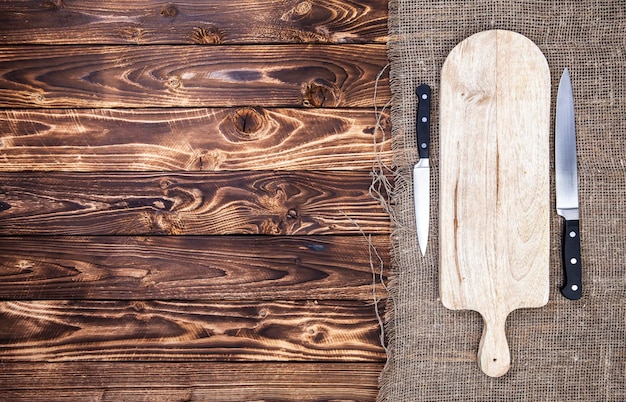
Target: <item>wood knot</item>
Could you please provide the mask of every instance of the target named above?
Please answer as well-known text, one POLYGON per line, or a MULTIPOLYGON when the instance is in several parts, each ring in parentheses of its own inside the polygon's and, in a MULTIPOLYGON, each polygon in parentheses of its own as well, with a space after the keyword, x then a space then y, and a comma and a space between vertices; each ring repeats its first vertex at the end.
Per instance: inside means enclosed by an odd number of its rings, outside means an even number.
POLYGON ((11 205, 2 201, 0 201, 0 212, 5 211, 11 208, 11 205))
POLYGON ((174 4, 170 3, 168 3, 162 7, 160 14, 165 17, 174 17, 178 14, 178 10, 174 4))
POLYGON ((175 90, 179 89, 182 85, 182 84, 181 80, 177 77, 171 77, 167 80, 166 85, 166 86, 173 90, 175 90))
POLYGON ((292 130, 296 130, 299 126, 295 125, 291 120, 285 119, 279 114, 260 107, 241 107, 232 111, 224 116, 219 125, 219 130, 222 136, 228 141, 234 143, 254 141, 261 141, 268 139, 274 143, 279 144, 292 134, 292 130))
POLYGON ((145 211, 142 215, 142 219, 150 234, 180 235, 184 233, 184 228, 181 219, 175 214, 159 212, 149 213, 145 211))
POLYGON ((269 219, 262 221, 259 226, 259 230, 260 234, 275 235, 280 235, 282 232, 280 226, 270 219, 269 219))
POLYGON ((326 40, 319 35, 313 32, 305 31, 298 29, 294 29, 286 28, 279 31, 277 35, 280 40, 290 43, 324 43, 329 41, 326 40))
POLYGON ((303 2, 298 3, 294 9, 296 14, 301 15, 305 15, 311 12, 312 10, 312 6, 311 2, 307 1, 303 1, 303 2))
POLYGON ((313 7, 310 1, 302 1, 294 7, 282 14, 281 20, 286 21, 295 21, 299 20, 303 18, 312 12, 313 7))
POLYGON ((32 99, 34 103, 40 104, 44 104, 46 101, 45 97, 43 94, 39 93, 35 93, 31 95, 31 99, 32 99))
POLYGON ((200 44, 221 44, 224 38, 224 33, 219 29, 215 27, 207 27, 209 28, 201 27, 197 27, 193 29, 191 38, 193 43, 200 44))
POLYGON ((311 107, 334 107, 339 106, 341 99, 341 90, 334 84, 322 79, 318 79, 304 85, 302 90, 303 100, 302 102, 304 106, 311 107))
POLYGON ((144 312, 149 309, 146 303, 142 301, 134 301, 129 304, 129 307, 133 310, 137 312, 144 312))
POLYGON ((237 130, 243 134, 251 135, 260 130, 261 130, 264 124, 264 116, 255 108, 247 107, 245 108, 241 108, 235 111, 232 116, 234 126, 237 130))
POLYGON ((317 344, 323 343, 326 341, 327 335, 325 329, 317 326, 313 326, 306 328, 306 332, 309 337, 309 341, 313 342, 317 344))
POLYGON ((220 125, 220 131, 225 138, 231 142, 254 141, 271 136, 275 125, 270 122, 264 109, 257 107, 244 107, 234 110, 231 114, 227 115, 220 125))
POLYGON ((159 183, 159 187, 164 190, 172 186, 173 184, 172 182, 166 179, 161 179, 159 183))
POLYGON ((64 0, 46 0, 42 2, 41 7, 46 8, 52 10, 57 10, 63 8, 65 8, 64 0))
POLYGON ((197 153, 194 160, 195 162, 195 169, 206 171, 214 171, 219 169, 221 164, 227 159, 227 155, 219 150, 214 150, 212 151, 204 151, 197 153))
POLYGON ((122 35, 124 36, 126 40, 139 44, 141 43, 144 35, 144 31, 142 28, 136 27, 128 27, 122 30, 122 35))

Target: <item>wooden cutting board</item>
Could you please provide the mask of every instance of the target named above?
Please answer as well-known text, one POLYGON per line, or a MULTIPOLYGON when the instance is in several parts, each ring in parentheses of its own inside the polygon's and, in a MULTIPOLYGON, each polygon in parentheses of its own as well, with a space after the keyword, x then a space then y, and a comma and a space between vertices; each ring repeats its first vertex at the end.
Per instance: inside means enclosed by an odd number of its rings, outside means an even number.
MULTIPOLYGON (((510 31, 492 30, 476 34, 459 43, 449 54, 442 69, 440 103, 440 291, 443 304, 450 309, 475 310, 483 316, 484 326, 478 353, 479 366, 487 375, 497 377, 505 374, 510 366, 510 355, 505 332, 505 319, 514 309, 543 306, 547 303, 549 291, 549 137, 550 119, 550 75, 547 62, 538 47, 526 37, 510 31)), ((516 330, 512 324, 510 331, 516 330)))

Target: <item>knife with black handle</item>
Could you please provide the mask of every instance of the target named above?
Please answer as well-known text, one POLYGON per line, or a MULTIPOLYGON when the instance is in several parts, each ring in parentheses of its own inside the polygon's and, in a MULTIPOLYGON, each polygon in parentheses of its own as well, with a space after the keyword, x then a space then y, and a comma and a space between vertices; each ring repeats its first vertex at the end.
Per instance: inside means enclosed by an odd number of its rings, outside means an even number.
POLYGON ((430 139, 430 106, 431 88, 426 84, 422 84, 417 87, 416 92, 418 100, 418 105, 416 117, 416 130, 417 146, 420 159, 413 169, 414 195, 414 201, 416 221, 416 230, 421 253, 425 256, 429 231, 430 186, 430 170, 429 161, 430 139))
POLYGON ((563 233, 562 250, 565 281, 561 291, 564 297, 573 300, 579 300, 582 295, 582 279, 579 212, 575 122, 573 93, 570 74, 567 68, 563 72, 558 88, 555 127, 555 139, 556 203, 557 213, 565 219, 563 233))

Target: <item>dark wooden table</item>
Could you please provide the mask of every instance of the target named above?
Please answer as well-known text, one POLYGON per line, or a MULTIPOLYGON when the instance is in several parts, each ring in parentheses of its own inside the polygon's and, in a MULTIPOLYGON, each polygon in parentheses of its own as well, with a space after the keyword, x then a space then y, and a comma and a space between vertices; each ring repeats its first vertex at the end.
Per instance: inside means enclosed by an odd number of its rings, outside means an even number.
MULTIPOLYGON (((388 265, 390 219, 369 193, 375 141, 382 145, 380 158, 390 164, 390 145, 375 128, 374 80, 386 64, 387 1, 180 1, 176 2, 124 1, 21 0, 0 3, 0 392, 1 400, 51 401, 56 400, 374 400, 377 393, 377 379, 385 360, 374 303, 368 238, 388 265)), ((382 107, 390 98, 387 76, 383 74, 375 103, 382 107)), ((373 287, 385 301, 380 284, 373 287)), ((389 135, 387 115, 381 120, 389 135)))

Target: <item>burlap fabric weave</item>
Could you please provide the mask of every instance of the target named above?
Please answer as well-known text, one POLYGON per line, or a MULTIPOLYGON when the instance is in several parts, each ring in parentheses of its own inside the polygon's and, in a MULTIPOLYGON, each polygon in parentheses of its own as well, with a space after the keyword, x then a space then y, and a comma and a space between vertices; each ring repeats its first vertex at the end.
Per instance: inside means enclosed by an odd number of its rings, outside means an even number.
MULTIPOLYGON (((392 215, 395 227, 392 237, 392 276, 386 322, 389 343, 388 363, 381 377, 379 401, 455 401, 459 400, 588 401, 626 401, 626 308, 626 1, 616 1, 474 1, 390 0, 389 41, 390 76, 393 96, 391 109, 395 184, 391 195, 392 215), (558 290, 563 278, 560 256, 562 220, 551 211, 550 301, 545 308, 517 310, 509 316, 506 327, 512 359, 511 370, 502 378, 489 378, 481 372, 475 360, 482 329, 482 320, 476 312, 446 310, 438 299, 438 167, 444 162, 438 159, 438 93, 441 67, 447 55, 457 43, 475 33, 490 29, 507 29, 523 34, 537 44, 548 60, 552 79, 552 129, 554 125, 554 108, 559 79, 564 67, 570 68, 574 88, 578 152, 584 297, 578 301, 565 300, 558 290), (415 139, 415 87, 424 81, 433 87, 431 170, 431 208, 430 241, 425 259, 419 253, 414 220, 411 169, 417 158, 415 139)), ((551 156, 551 199, 554 206, 554 160, 551 156)), ((551 150, 555 144, 551 134, 551 150)))

